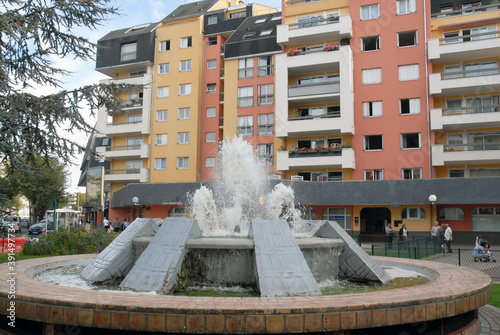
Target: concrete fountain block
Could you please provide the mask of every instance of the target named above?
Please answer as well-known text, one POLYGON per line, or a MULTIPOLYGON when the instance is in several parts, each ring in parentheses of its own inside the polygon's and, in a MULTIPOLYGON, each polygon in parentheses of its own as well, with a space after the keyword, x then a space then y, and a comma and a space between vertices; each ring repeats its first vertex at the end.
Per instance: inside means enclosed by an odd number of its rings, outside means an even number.
POLYGON ((161 220, 148 218, 138 218, 132 222, 127 229, 121 233, 88 265, 81 271, 80 276, 87 281, 91 283, 100 283, 115 278, 124 276, 130 269, 133 265, 134 255, 134 251, 132 245, 133 239, 145 236, 153 236, 158 231, 161 220))

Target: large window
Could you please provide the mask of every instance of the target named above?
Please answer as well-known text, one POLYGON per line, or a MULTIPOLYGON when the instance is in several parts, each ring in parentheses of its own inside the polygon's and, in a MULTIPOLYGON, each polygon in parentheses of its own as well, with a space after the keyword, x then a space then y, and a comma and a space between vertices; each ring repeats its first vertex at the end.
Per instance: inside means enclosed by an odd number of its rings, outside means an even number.
POLYGON ((409 220, 422 220, 426 219, 426 213, 424 209, 420 207, 408 207, 402 209, 402 219, 409 220))
POLYGON ((207 24, 210 25, 216 24, 218 21, 217 15, 211 15, 207 17, 207 24))
POLYGON ((124 44, 121 45, 121 54, 120 52, 121 61, 124 61, 135 60, 137 56, 137 44, 135 41, 134 43, 130 43, 124 44))
POLYGON ((162 52, 170 50, 170 40, 166 40, 164 41, 160 41, 159 46, 159 51, 162 52))
POLYGON ((418 98, 414 98, 410 99, 400 99, 400 112, 402 115, 411 114, 420 114, 420 99, 418 98))
POLYGON ((258 76, 269 76, 273 75, 273 57, 271 56, 260 56, 258 60, 258 76))
POLYGON ((240 59, 238 65, 239 70, 238 74, 238 78, 242 79, 243 78, 250 78, 254 76, 253 71, 254 71, 253 66, 253 58, 247 58, 243 59, 240 59))
POLYGON ((364 136, 364 145, 365 151, 372 151, 383 150, 383 136, 381 135, 371 135, 367 136, 364 136))
POLYGON ((422 169, 420 168, 409 168, 405 169, 402 169, 402 179, 422 179, 422 169))
POLYGON ((156 134, 156 139, 155 144, 158 145, 167 145, 167 134, 156 134))
POLYGON ((472 231, 500 231, 500 207, 479 207, 472 210, 472 231))
POLYGON ((238 129, 237 127, 238 136, 246 137, 253 136, 253 118, 252 114, 247 116, 238 116, 238 129))
POLYGON ((179 87, 179 95, 189 95, 191 94, 191 90, 192 88, 191 84, 180 84, 179 87))
POLYGON ((324 208, 322 215, 322 220, 336 221, 343 229, 347 230, 351 230, 351 213, 349 209, 345 208, 324 208))
POLYGON ((273 144, 259 144, 257 148, 257 153, 260 160, 267 166, 272 166, 274 163, 274 148, 273 144))
POLYGON ((190 107, 185 107, 183 108, 179 108, 178 111, 178 118, 179 120, 190 119, 190 107))
POLYGON ((216 84, 212 83, 214 84, 207 84, 206 93, 215 93, 216 91, 216 84))
POLYGON ((169 63, 165 63, 163 64, 159 64, 158 67, 158 74, 168 74, 169 72, 169 63))
POLYGON ((465 218, 464 212, 461 208, 457 207, 444 207, 446 208, 442 208, 439 212, 439 219, 442 220, 464 220, 465 218))
POLYGON ((155 169, 158 170, 166 169, 166 158, 155 158, 155 169))
POLYGON ((417 64, 414 64, 410 65, 402 65, 398 67, 398 75, 399 81, 403 81, 418 80, 419 78, 419 65, 417 64))
POLYGON ((258 135, 262 136, 263 135, 271 135, 273 134, 274 122, 274 114, 259 114, 258 117, 258 135))
POLYGON ((168 121, 168 110, 158 110, 156 113, 156 121, 168 121))
POLYGON ((249 86, 247 87, 239 87, 238 90, 238 107, 252 107, 253 105, 253 86, 249 86))
POLYGON ((361 11, 360 16, 361 14, 361 20, 366 20, 375 19, 379 18, 380 13, 379 12, 379 4, 372 4, 374 5, 363 6, 362 5, 360 9, 361 11))
POLYGON ((216 117, 216 108, 214 107, 209 107, 207 108, 206 109, 206 117, 209 118, 216 117))
POLYGON ((373 51, 380 50, 380 36, 371 36, 369 37, 363 37, 362 40, 362 51, 373 51))
POLYGON ((365 170, 364 172, 365 180, 383 180, 384 178, 384 174, 382 169, 373 169, 369 170, 365 170))
POLYGON ((401 148, 404 149, 413 149, 420 148, 421 146, 421 134, 419 133, 404 133, 406 134, 401 134, 401 148))
POLYGON ((188 144, 190 141, 190 133, 188 132, 179 132, 178 135, 178 141, 177 139, 178 144, 188 144))
POLYGON ((398 47, 402 47, 413 46, 417 45, 417 32, 415 31, 409 31, 407 32, 399 32, 398 35, 398 47))
POLYGON ((180 62, 180 71, 182 72, 191 71, 192 69, 192 60, 183 60, 181 61, 180 62))
POLYGON ((416 1, 414 0, 397 0, 396 2, 396 6, 397 14, 399 15, 408 14, 416 12, 416 1))
POLYGON ((215 161, 216 163, 215 157, 206 157, 205 160, 205 167, 215 167, 215 161))
POLYGON ((382 77, 381 68, 376 68, 374 69, 366 69, 362 70, 362 84, 374 84, 381 83, 382 81, 382 77))
POLYGON ((272 105, 274 101, 274 85, 272 84, 267 84, 263 85, 259 85, 258 88, 258 105, 272 105))
POLYGON ((370 102, 363 102, 362 106, 363 108, 363 116, 366 117, 377 117, 382 116, 382 101, 372 101, 370 102))
POLYGON ((169 97, 169 86, 165 86, 161 87, 158 87, 157 92, 157 96, 158 98, 162 98, 169 97))
POLYGON ((215 142, 216 138, 216 133, 214 132, 207 132, 205 135, 205 142, 206 142, 210 143, 215 142))
POLYGON ((217 68, 217 60, 215 59, 211 59, 207 61, 207 69, 213 69, 217 68))
POLYGON ((181 48, 185 48, 192 47, 192 36, 188 37, 181 38, 180 42, 180 46, 181 48))
POLYGON ((189 167, 189 157, 177 157, 177 169, 188 169, 189 167))

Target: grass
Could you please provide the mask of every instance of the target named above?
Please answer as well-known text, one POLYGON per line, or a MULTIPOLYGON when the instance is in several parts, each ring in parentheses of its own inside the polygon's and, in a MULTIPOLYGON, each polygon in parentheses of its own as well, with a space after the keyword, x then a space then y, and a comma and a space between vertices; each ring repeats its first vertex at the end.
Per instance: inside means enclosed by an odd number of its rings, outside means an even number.
MULTIPOLYGON (((15 258, 15 261, 34 258, 48 257, 49 256, 43 255, 35 255, 37 256, 31 255, 26 255, 21 252, 17 252, 19 253, 15 253, 14 260, 15 258)), ((0 263, 4 263, 9 261, 8 257, 8 253, 0 253, 0 263)))
POLYGON ((492 298, 489 304, 494 306, 500 308, 500 284, 493 284, 492 287, 492 298))

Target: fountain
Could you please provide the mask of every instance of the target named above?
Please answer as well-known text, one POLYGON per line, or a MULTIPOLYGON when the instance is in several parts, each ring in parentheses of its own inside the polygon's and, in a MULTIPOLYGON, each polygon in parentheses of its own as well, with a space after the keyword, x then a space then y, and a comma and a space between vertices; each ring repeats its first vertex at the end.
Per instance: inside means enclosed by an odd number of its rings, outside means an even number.
MULTIPOLYGON (((217 180, 212 190, 203 185, 192 196, 192 218, 137 219, 99 255, 81 255, 22 261, 17 264, 15 297, 11 298, 12 285, 5 281, 0 284, 0 303, 4 312, 15 302, 15 318, 35 321, 42 325, 44 334, 56 333, 70 326, 77 326, 90 334, 99 329, 178 333, 305 333, 368 334, 412 332, 423 334, 440 330, 447 333, 461 329, 473 335, 478 328, 477 309, 489 300, 491 293, 491 280, 487 275, 471 269, 423 261, 368 256, 336 222, 302 220, 294 202, 293 189, 280 184, 269 190, 264 167, 254 158, 252 147, 239 138, 222 143, 217 180), (389 268, 411 271, 428 278, 429 282, 416 286, 358 294, 322 295, 320 284, 341 278, 384 283, 390 280, 389 268), (91 283, 119 282, 120 291, 99 291, 55 285, 33 279, 39 274, 49 269, 76 265, 83 266, 80 276, 91 283), (188 288, 194 285, 235 286, 250 287, 257 293, 257 297, 195 297, 171 295, 174 291, 188 288)), ((2 264, 0 270, 8 273, 8 268, 2 264)))

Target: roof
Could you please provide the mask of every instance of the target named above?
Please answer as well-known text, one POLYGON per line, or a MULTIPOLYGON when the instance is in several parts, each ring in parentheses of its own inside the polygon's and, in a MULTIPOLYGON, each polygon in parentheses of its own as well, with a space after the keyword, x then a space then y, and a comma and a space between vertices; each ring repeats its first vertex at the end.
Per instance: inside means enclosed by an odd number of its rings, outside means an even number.
POLYGON ((276 38, 276 26, 281 24, 281 16, 281 12, 274 13, 256 16, 247 17, 246 19, 231 36, 225 43, 233 43, 242 42, 250 40, 261 39, 261 32, 268 30, 272 30, 271 34, 265 36, 265 38, 276 38), (272 19, 280 17, 280 19, 272 19), (249 35, 253 33, 253 36, 249 36, 249 35))
POLYGON ((98 42, 108 40, 115 39, 127 36, 141 35, 141 34, 153 32, 158 24, 159 23, 147 23, 143 24, 137 25, 113 31, 112 31, 107 34, 101 38, 100 38, 98 42))
MULTIPOLYGON (((404 205, 429 204, 429 195, 434 194, 437 198, 436 204, 457 204, 500 205, 500 178, 443 178, 441 179, 402 180, 358 181, 324 182, 296 181, 284 180, 269 180, 270 187, 281 182, 293 188, 295 195, 295 203, 302 205, 404 205)), ((112 207, 124 207, 133 205, 132 198, 138 196, 140 205, 183 205, 189 203, 190 196, 203 185, 213 189, 215 182, 193 182, 189 183, 143 183, 129 184, 114 193, 112 207)))
POLYGON ((166 22, 182 18, 186 18, 190 17, 203 15, 207 13, 219 0, 207 0, 203 1, 198 1, 185 4, 178 7, 164 18, 160 22, 166 22))

